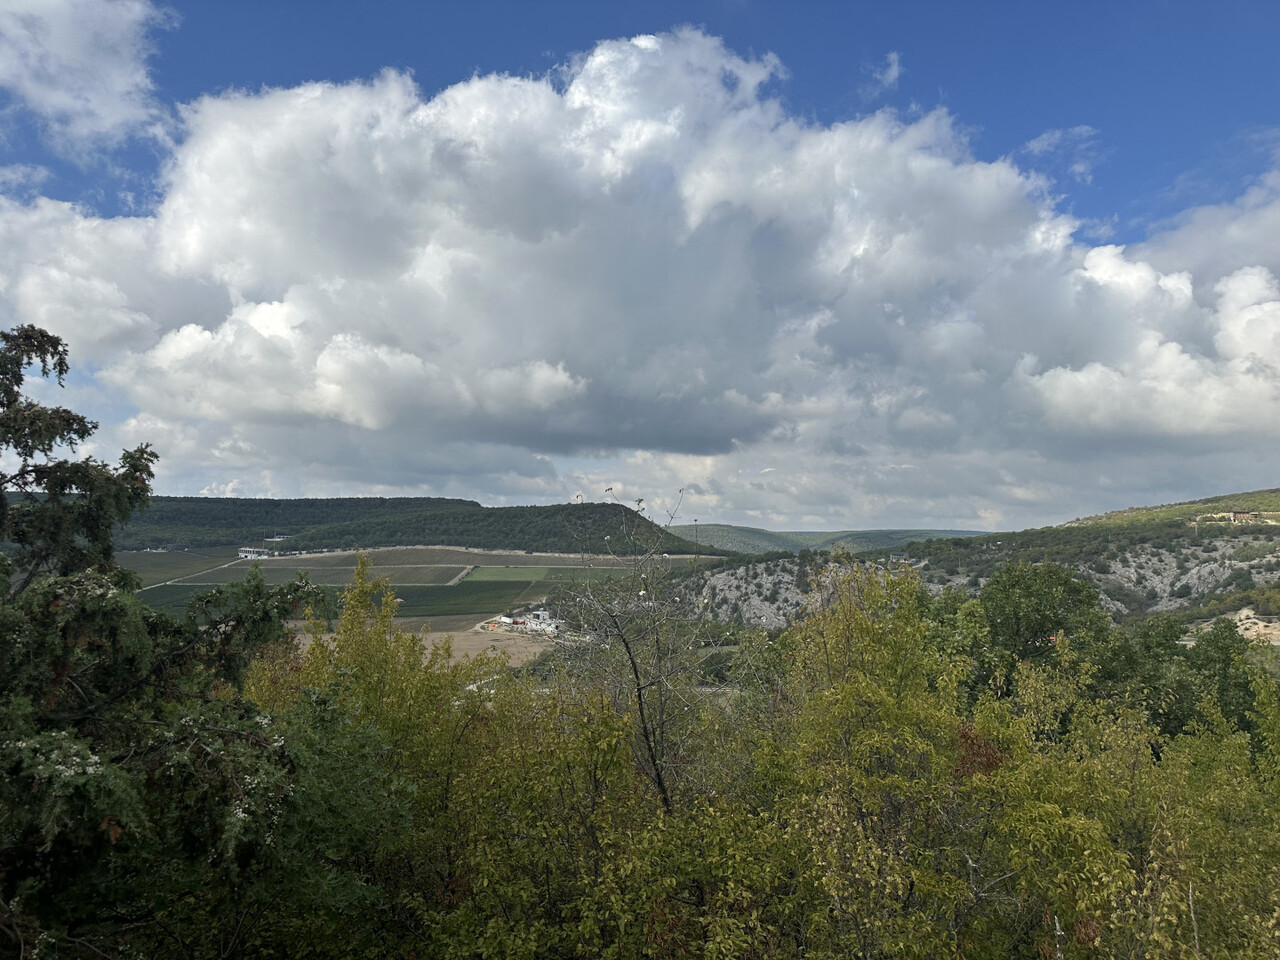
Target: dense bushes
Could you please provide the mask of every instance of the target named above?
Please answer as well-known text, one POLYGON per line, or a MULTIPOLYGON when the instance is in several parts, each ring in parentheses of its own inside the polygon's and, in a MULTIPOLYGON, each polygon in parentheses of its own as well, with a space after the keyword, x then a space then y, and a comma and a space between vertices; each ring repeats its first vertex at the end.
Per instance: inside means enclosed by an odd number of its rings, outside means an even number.
MULTIPOLYGON (((64 897, 22 899, 8 922, 74 956, 121 947, 154 954, 178 936, 188 956, 215 956, 229 944, 207 934, 233 917, 250 931, 233 944, 241 956, 896 956, 1277 955, 1271 922, 1280 909, 1280 710, 1268 652, 1251 648, 1226 620, 1185 648, 1183 626, 1164 618, 1119 631, 1100 614, 1093 591, 1062 568, 1021 566, 1000 571, 977 600, 953 593, 931 602, 913 578, 850 567, 815 576, 821 609, 783 635, 743 634, 706 664, 687 620, 673 621, 658 579, 609 580, 591 608, 598 619, 560 669, 519 680, 492 657, 457 662, 439 645, 424 660, 419 638, 397 631, 387 588, 360 567, 332 636, 318 623, 307 651, 279 642, 253 666, 243 701, 229 687, 171 740, 191 762, 191 749, 231 751, 236 768, 208 767, 223 801, 142 815, 120 808, 117 839, 108 804, 70 810, 57 848, 64 863, 80 843, 93 862, 74 907, 64 897), (180 811, 187 833, 220 852, 209 862, 180 853, 165 833, 180 811), (144 906, 178 882, 188 891, 163 912, 144 906), (130 876, 129 898, 95 884, 130 876)), ((128 737, 98 756, 107 780, 128 774, 128 737)), ((32 801, 9 792, 8 819, 32 801)), ((146 727, 134 728, 139 745, 154 742, 146 727)))

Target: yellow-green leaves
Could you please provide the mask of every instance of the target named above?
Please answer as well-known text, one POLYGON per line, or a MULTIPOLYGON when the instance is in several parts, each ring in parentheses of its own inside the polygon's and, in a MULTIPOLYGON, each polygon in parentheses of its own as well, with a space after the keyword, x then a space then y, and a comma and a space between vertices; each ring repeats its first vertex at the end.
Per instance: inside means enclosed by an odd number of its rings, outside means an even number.
POLYGON ((361 562, 332 633, 313 625, 306 655, 279 658, 250 685, 262 703, 305 702, 370 747, 385 816, 398 818, 365 855, 341 861, 385 897, 397 941, 439 957, 991 957, 1279 957, 1280 816, 1277 792, 1280 703, 1270 675, 1253 669, 1248 730, 1222 709, 1216 691, 1238 694, 1244 662, 1223 626, 1198 657, 1231 682, 1202 684, 1199 723, 1173 736, 1158 697, 1125 684, 1122 667, 1133 659, 1146 678, 1176 675, 1149 662, 1154 656, 1206 677, 1176 644, 1153 645, 1101 627, 1083 587, 1059 571, 1023 569, 997 583, 999 628, 1022 637, 1021 657, 993 645, 998 625, 979 601, 930 603, 910 576, 845 565, 817 581, 821 602, 809 618, 782 636, 749 635, 738 649, 737 687, 698 692, 683 666, 697 654, 695 636, 647 599, 633 603, 597 594, 594 655, 540 681, 517 679, 492 658, 454 661, 449 648, 397 630, 387 584, 372 580, 361 562), (675 790, 655 790, 656 760, 675 790), (1032 590, 1030 615, 1018 611, 1023 587, 1032 590))

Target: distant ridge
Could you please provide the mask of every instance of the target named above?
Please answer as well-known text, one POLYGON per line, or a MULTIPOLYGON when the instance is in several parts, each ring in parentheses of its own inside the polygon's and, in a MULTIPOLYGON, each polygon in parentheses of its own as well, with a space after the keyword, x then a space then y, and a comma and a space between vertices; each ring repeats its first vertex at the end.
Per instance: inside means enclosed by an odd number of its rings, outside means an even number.
POLYGON ((1154 506, 1132 507, 1069 521, 1060 526, 1120 526, 1177 522, 1192 522, 1202 518, 1209 519, 1212 515, 1251 512, 1280 515, 1280 487, 1262 490, 1230 494, 1154 506))
MULTIPOLYGON (((629 553, 637 540, 670 553, 693 553, 696 547, 619 503, 587 503, 540 506, 485 507, 475 501, 443 498, 343 498, 282 500, 238 498, 156 497, 119 532, 115 542, 120 550, 258 545, 271 538, 284 537, 270 546, 283 551, 434 545, 556 553, 629 553)), ((704 553, 721 551, 703 546, 704 553)))
POLYGON ((904 549, 925 561, 918 567, 925 582, 937 589, 949 586, 974 589, 1006 564, 1053 562, 1067 565, 1102 592, 1105 604, 1114 616, 1142 616, 1151 613, 1177 612, 1181 615, 1216 615, 1248 606, 1271 617, 1280 611, 1280 489, 1273 488, 1152 506, 1126 508, 1047 527, 917 543, 904 549))
POLYGON ((981 531, 898 529, 859 530, 830 532, 776 531, 724 524, 682 524, 669 527, 669 531, 687 540, 695 540, 701 545, 744 554, 760 554, 780 551, 797 552, 804 549, 819 550, 842 548, 854 552, 894 548, 913 542, 944 538, 980 536, 981 531))

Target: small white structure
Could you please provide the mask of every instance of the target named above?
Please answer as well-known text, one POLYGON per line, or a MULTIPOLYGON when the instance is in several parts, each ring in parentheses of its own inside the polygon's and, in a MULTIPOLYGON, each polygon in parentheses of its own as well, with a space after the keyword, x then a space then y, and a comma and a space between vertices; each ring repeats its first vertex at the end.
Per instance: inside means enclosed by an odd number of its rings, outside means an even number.
POLYGON ((493 618, 481 625, 481 629, 533 633, 556 634, 559 628, 558 622, 554 620, 546 610, 537 610, 518 616, 501 616, 493 618))
POLYGON ((264 548, 243 547, 238 550, 238 559, 262 559, 270 556, 270 551, 264 548))
POLYGON ((527 613, 525 617, 527 629, 531 632, 558 633, 558 624, 546 610, 535 610, 527 613))

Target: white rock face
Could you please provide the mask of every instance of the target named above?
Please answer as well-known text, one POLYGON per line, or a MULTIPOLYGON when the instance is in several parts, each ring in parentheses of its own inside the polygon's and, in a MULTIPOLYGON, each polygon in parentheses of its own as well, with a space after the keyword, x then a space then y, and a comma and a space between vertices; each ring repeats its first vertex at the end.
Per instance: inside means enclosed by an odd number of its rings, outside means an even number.
MULTIPOLYGON (((1210 595, 1250 585, 1261 587, 1280 582, 1280 535, 1268 529, 1232 530, 1169 547, 1147 544, 1109 551, 1102 559, 1078 568, 1080 575, 1100 589, 1102 606, 1115 617, 1137 612, 1158 613, 1181 610, 1210 595)), ((784 558, 717 570, 707 575, 698 588, 705 608, 717 619, 772 630, 790 625, 809 608, 808 579, 819 571, 821 564, 803 570, 799 558, 784 558)), ((965 568, 947 575, 924 564, 916 567, 927 589, 936 596, 948 586, 973 593, 986 581, 965 568)))
POLYGON ((741 620, 744 624, 771 630, 786 627, 805 609, 805 597, 797 584, 798 560, 783 559, 761 563, 752 563, 714 573, 708 578, 701 594, 713 616, 723 621, 741 620))

